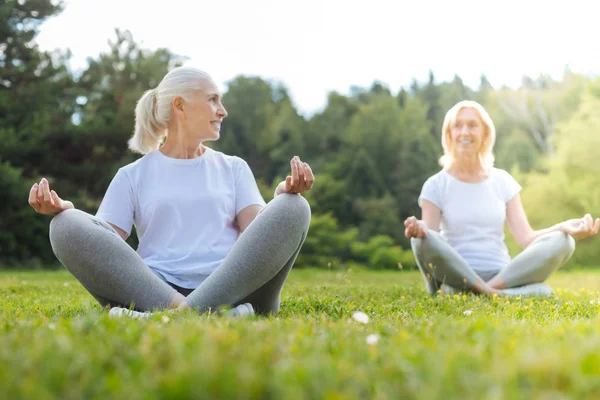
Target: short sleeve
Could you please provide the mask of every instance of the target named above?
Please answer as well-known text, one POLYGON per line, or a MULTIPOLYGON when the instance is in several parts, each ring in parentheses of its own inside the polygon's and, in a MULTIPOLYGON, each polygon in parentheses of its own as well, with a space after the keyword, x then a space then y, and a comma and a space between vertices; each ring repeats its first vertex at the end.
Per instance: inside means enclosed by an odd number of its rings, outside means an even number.
POLYGON ((418 199, 418 205, 422 208, 422 200, 426 200, 434 204, 437 208, 442 209, 442 200, 440 194, 439 181, 436 176, 432 176, 426 180, 422 188, 421 193, 418 199))
POLYGON ((258 188, 256 181, 252 172, 246 161, 236 157, 235 170, 235 189, 236 193, 235 208, 236 215, 245 208, 251 205, 256 205, 265 206, 266 204, 258 188))
POLYGON ((96 215, 99 219, 112 224, 118 227, 130 235, 134 221, 134 191, 130 180, 125 171, 120 169, 111 182, 106 192, 96 215))
POLYGON ((507 172, 503 170, 503 178, 504 202, 506 203, 513 199, 522 189, 521 185, 507 172))

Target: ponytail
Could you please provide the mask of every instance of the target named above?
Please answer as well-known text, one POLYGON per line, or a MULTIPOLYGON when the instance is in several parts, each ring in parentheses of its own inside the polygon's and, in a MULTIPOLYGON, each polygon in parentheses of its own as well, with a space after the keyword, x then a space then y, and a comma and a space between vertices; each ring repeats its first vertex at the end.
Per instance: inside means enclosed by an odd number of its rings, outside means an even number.
POLYGON ((129 149, 138 153, 145 154, 157 149, 166 134, 166 124, 157 120, 156 105, 157 101, 156 96, 156 90, 154 89, 145 92, 136 105, 135 114, 135 129, 134 134, 128 142, 129 149))

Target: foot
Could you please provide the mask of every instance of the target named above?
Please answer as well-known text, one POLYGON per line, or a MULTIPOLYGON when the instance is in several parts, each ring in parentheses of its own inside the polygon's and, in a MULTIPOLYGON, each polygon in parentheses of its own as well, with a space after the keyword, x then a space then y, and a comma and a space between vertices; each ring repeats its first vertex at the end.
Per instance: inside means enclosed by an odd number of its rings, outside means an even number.
POLYGON ((234 308, 228 311, 225 315, 229 317, 235 317, 233 318, 241 317, 245 317, 254 316, 255 314, 253 306, 249 303, 243 303, 245 304, 241 304, 234 308))
POLYGON ((152 315, 152 313, 146 312, 140 312, 132 310, 126 308, 116 307, 112 307, 109 312, 109 317, 112 318, 128 317, 133 319, 148 318, 152 315))
POLYGON ((500 290, 500 294, 510 296, 524 296, 522 297, 531 296, 548 296, 552 294, 553 290, 549 285, 542 283, 534 283, 536 284, 531 284, 513 288, 509 288, 500 290))

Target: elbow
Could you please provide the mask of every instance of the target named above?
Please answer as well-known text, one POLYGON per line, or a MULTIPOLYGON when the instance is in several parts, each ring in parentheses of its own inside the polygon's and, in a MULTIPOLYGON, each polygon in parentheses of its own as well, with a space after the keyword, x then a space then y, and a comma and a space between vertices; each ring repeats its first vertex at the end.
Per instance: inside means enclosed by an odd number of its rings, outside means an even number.
POLYGON ((516 239, 517 244, 523 249, 527 248, 529 245, 533 240, 534 239, 532 235, 527 235, 516 239))

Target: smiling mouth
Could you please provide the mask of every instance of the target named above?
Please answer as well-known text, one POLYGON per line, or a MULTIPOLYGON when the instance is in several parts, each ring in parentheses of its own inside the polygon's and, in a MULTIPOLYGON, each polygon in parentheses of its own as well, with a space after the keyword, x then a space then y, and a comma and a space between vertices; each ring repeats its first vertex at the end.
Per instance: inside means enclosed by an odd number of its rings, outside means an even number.
POLYGON ((221 127, 221 122, 212 122, 210 123, 218 129, 222 128, 221 127))

